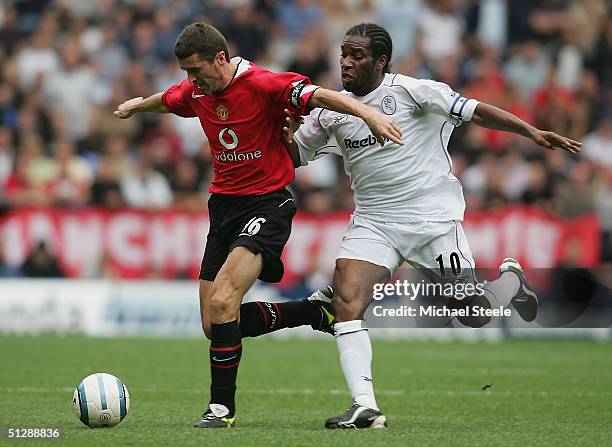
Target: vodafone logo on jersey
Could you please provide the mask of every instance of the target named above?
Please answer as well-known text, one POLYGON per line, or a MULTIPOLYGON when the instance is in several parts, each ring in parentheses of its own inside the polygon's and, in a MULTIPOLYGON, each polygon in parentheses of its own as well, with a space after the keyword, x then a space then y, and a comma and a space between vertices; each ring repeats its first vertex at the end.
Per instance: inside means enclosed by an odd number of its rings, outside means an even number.
POLYGON ((229 162, 239 162, 253 160, 261 158, 262 154, 260 150, 251 151, 240 153, 233 150, 239 146, 239 139, 235 131, 230 128, 223 128, 218 135, 219 142, 227 151, 218 154, 214 154, 214 156, 218 161, 229 162))
POLYGON ((238 145, 238 138, 234 130, 227 128, 225 128, 220 131, 218 136, 220 144, 226 148, 226 149, 231 150, 235 149, 238 145))

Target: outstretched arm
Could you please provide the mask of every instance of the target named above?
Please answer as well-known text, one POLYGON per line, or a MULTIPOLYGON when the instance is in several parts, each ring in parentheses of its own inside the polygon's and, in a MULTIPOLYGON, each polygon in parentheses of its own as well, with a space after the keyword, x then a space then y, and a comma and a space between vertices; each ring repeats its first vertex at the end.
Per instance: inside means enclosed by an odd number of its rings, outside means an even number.
POLYGON ((313 108, 320 107, 340 113, 353 115, 358 117, 365 121, 375 137, 382 146, 385 140, 389 139, 398 144, 403 145, 402 133, 398 125, 389 117, 368 106, 364 105, 355 99, 341 93, 323 88, 318 88, 312 95, 309 101, 309 105, 313 108))
POLYGON ((162 100, 163 91, 145 98, 141 97, 133 98, 124 102, 118 106, 116 110, 113 112, 115 116, 122 119, 126 119, 136 113, 143 112, 169 113, 162 100))
POLYGON ((539 145, 551 150, 562 149, 574 154, 581 150, 582 143, 560 135, 553 132, 540 130, 522 120, 513 114, 486 103, 479 103, 475 110, 471 121, 480 126, 492 129, 507 131, 521 135, 531 139, 539 145))

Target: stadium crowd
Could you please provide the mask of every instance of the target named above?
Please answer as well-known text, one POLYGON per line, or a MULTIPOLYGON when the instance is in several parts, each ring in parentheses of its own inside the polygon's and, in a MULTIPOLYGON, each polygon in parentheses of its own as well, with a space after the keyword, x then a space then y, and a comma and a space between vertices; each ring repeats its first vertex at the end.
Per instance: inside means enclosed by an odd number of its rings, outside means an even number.
MULTIPOLYGON (((534 204, 568 219, 590 211, 599 215, 603 234, 602 260, 612 260, 612 7, 604 0, 101 0, 4 0, 0 5, 0 211, 25 206, 175 208, 195 212, 204 208, 211 171, 210 152, 198 122, 168 115, 143 114, 132 120, 119 120, 111 114, 117 105, 129 98, 163 90, 186 76, 179 70, 173 52, 174 41, 184 25, 199 20, 214 24, 230 39, 230 51, 273 71, 294 71, 310 76, 314 84, 341 90, 338 62, 339 44, 350 25, 371 21, 387 27, 395 42, 391 71, 445 82, 464 95, 498 105, 539 126, 585 142, 580 157, 535 148, 529 140, 468 125, 457 128, 450 143, 455 175, 463 182, 468 210, 490 210, 511 203, 534 204)), ((294 189, 303 210, 318 214, 353 208, 352 194, 339 157, 326 157, 296 171, 294 189)))

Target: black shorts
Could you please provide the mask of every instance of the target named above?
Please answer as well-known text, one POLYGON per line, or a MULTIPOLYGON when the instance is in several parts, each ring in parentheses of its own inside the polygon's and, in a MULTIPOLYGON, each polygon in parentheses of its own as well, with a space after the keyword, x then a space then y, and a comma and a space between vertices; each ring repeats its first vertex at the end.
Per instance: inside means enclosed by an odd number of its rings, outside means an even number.
POLYGON ((269 194, 244 196, 212 194, 208 202, 210 225, 205 251, 203 256, 199 279, 213 281, 233 247, 244 246, 255 254, 261 253, 263 257, 263 267, 259 279, 268 282, 278 282, 283 278, 284 269, 281 259, 282 251, 290 235, 292 220, 296 213, 296 208, 293 197, 286 188, 269 194))

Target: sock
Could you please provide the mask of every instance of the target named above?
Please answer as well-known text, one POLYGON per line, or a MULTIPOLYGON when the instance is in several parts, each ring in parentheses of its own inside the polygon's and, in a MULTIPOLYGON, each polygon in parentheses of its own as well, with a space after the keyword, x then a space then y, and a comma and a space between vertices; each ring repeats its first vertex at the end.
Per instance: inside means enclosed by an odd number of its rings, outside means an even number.
MULTIPOLYGON (((496 280, 488 283, 483 286, 483 296, 488 302, 492 309, 501 306, 506 307, 519 290, 520 282, 516 274, 509 272, 505 272, 496 280)), ((465 316, 463 322, 457 318, 453 318, 450 322, 450 326, 456 328, 483 327, 487 326, 488 322, 479 321, 479 318, 469 319, 466 326, 465 316)), ((478 303, 475 305, 479 306, 483 304, 478 303)), ((467 305, 469 303, 463 302, 467 305)))
POLYGON ((378 410, 377 404, 375 399, 374 392, 371 369, 372 353, 371 343, 367 329, 363 320, 354 320, 345 322, 336 323, 334 327, 341 365, 346 381, 354 402, 371 409, 378 410))
POLYGON ((235 412, 235 401, 236 381, 237 373, 242 351, 241 336, 237 320, 227 323, 211 325, 211 338, 210 355, 211 377, 211 404, 220 404, 226 406, 229 411, 228 418, 234 417, 235 412))
POLYGON ((317 325, 321 322, 322 314, 322 310, 316 305, 305 299, 306 300, 284 302, 280 303, 259 302, 259 301, 242 304, 240 308, 240 330, 243 337, 254 337, 275 331, 279 329, 295 327, 303 325, 317 325))
POLYGON ((501 306, 507 307, 512 299, 518 292, 520 285, 520 281, 518 277, 514 272, 506 271, 496 280, 488 283, 483 287, 484 295, 490 303, 492 309, 501 306))

